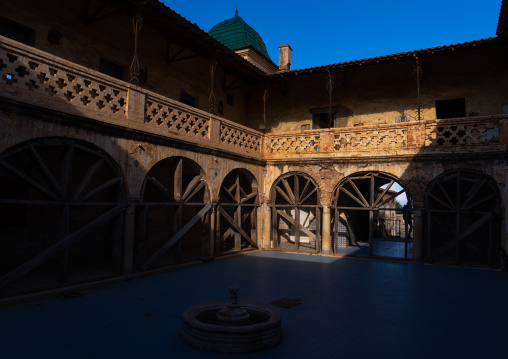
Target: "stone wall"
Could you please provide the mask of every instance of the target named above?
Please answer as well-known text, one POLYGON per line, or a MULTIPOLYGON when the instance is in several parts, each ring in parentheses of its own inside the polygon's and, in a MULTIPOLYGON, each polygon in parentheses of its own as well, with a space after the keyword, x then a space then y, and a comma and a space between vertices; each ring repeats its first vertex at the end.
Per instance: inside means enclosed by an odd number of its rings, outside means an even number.
MULTIPOLYGON (((52 0, 40 2, 22 0, 3 4, 3 15, 15 22, 35 30, 35 47, 54 55, 97 71, 101 57, 123 67, 123 80, 129 81, 129 69, 133 59, 134 47, 134 36, 132 24, 131 9, 119 12, 107 5, 99 12, 99 16, 114 13, 87 25, 85 21, 84 3, 80 1, 52 0), (59 44, 51 44, 48 39, 48 32, 56 28, 63 36, 59 44)), ((178 101, 182 91, 196 99, 196 107, 202 110, 208 111, 210 90, 210 59, 198 54, 190 48, 184 49, 175 59, 187 58, 168 63, 168 59, 172 58, 184 47, 170 41, 169 45, 163 34, 147 21, 143 21, 138 42, 138 56, 141 69, 146 72, 147 80, 141 87, 178 101)), ((219 61, 215 75, 214 87, 217 103, 221 100, 223 111, 222 116, 241 124, 246 124, 247 102, 245 89, 224 90, 225 79, 229 84, 237 78, 227 74, 219 61), (227 104, 227 93, 235 98, 233 106, 227 104)), ((90 0, 90 14, 100 9, 102 2, 90 0)), ((237 85, 244 84, 244 80, 240 80, 237 85)))
MULTIPOLYGON (((507 71, 503 61, 504 51, 500 43, 496 43, 445 54, 434 55, 422 58, 422 76, 420 86, 421 120, 436 120, 436 101, 464 98, 466 117, 485 116, 504 114, 508 109, 506 99, 508 92, 508 85, 502 79, 506 77, 507 71)), ((339 117, 336 122, 336 127, 369 126, 399 122, 402 114, 411 116, 408 120, 415 121, 418 116, 417 86, 414 74, 414 61, 401 60, 392 63, 345 70, 334 70, 334 89, 332 95, 332 107, 339 106, 339 117)), ((312 109, 327 109, 329 105, 325 71, 317 69, 294 76, 273 77, 267 86, 269 93, 266 112, 267 122, 267 132, 301 131, 301 125, 309 125, 312 129, 312 109)), ((252 122, 259 122, 262 117, 262 101, 263 89, 259 88, 252 96, 249 117, 252 122)))

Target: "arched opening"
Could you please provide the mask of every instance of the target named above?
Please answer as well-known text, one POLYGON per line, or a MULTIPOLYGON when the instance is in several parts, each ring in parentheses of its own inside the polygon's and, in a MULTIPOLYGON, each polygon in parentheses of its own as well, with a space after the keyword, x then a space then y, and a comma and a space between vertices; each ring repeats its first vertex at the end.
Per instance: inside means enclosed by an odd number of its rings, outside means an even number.
POLYGON ((217 210, 217 218, 216 254, 227 253, 233 251, 239 251, 251 248, 258 248, 256 231, 257 223, 258 191, 258 187, 253 175, 246 170, 240 169, 235 169, 227 175, 222 183, 219 196, 219 202, 217 210))
POLYGON ((86 142, 65 138, 48 138, 32 140, 6 150, 0 157, 0 290, 8 295, 42 289, 113 275, 121 270, 123 227, 123 212, 125 205, 125 197, 123 177, 114 161, 105 152, 86 142))
POLYGON ((286 250, 292 250, 304 252, 319 252, 321 248, 321 216, 320 193, 319 188, 313 179, 305 173, 292 172, 279 177, 274 183, 271 190, 272 222, 272 247, 286 250))
POLYGON ((333 243, 334 253, 367 256, 376 256, 396 258, 412 258, 412 202, 405 189, 395 176, 379 172, 360 172, 347 177, 340 182, 333 193, 331 206, 333 227, 333 243))
POLYGON ((499 250, 500 246, 501 224, 500 193, 496 184, 492 179, 480 172, 463 169, 459 169, 446 172, 436 178, 429 184, 425 198, 426 217, 425 232, 425 261, 443 263, 462 264, 497 267, 500 263, 499 250))
POLYGON ((138 265, 144 270, 161 267, 211 256, 211 237, 209 231, 210 204, 208 188, 202 168, 192 160, 181 157, 172 157, 163 160, 154 165, 147 174, 142 189, 142 201, 139 213, 139 233, 137 247, 137 255, 138 265))

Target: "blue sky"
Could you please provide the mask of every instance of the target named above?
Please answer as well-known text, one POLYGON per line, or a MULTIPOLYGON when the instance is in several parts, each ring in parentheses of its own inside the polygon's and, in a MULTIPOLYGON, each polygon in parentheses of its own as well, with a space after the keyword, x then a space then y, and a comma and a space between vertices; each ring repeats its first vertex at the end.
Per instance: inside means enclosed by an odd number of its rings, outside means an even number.
POLYGON ((431 47, 457 43, 495 36, 501 4, 501 0, 446 0, 406 1, 396 0, 374 1, 332 1, 316 0, 312 1, 222 0, 216 1, 162 0, 165 4, 207 32, 216 24, 234 16, 236 6, 241 17, 260 34, 264 41, 272 61, 278 63, 278 46, 284 43, 289 43, 293 49, 292 69, 304 68, 431 47))

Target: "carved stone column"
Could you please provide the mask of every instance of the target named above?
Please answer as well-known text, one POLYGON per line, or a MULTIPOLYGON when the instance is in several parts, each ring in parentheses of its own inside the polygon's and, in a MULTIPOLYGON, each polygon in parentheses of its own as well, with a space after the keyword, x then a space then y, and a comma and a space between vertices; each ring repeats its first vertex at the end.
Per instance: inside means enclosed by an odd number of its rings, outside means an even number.
POLYGON ((263 205, 263 224, 264 222, 263 229, 263 234, 262 238, 263 246, 264 249, 269 250, 272 248, 271 241, 271 237, 272 227, 271 222, 272 220, 271 209, 267 201, 263 205))
POLYGON ((330 207, 325 205, 323 206, 322 227, 322 253, 325 254, 330 254, 332 253, 331 248, 331 222, 330 207))
POLYGON ((138 196, 127 196, 127 205, 124 212, 124 231, 123 262, 123 274, 129 274, 133 272, 134 268, 134 253, 135 231, 135 214, 136 204, 140 202, 141 198, 138 196))
POLYGON ((423 213, 422 213, 424 205, 423 203, 413 203, 414 218, 413 225, 413 261, 418 262, 422 262, 423 246, 423 240, 424 242, 423 233, 423 213))

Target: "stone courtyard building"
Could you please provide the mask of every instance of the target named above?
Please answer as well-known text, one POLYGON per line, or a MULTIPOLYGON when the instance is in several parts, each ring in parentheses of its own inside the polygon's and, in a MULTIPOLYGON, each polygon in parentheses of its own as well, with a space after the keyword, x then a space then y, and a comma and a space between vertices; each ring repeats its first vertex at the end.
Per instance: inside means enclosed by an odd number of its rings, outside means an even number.
POLYGON ((43 2, 21 0, 4 3, 0 25, 0 299, 71 285, 152 272, 190 261, 201 261, 252 249, 293 251, 323 255, 352 255, 500 268, 506 244, 508 110, 508 69, 506 65, 507 5, 502 1, 497 37, 291 71, 291 45, 280 45, 278 65, 270 59, 261 36, 237 14, 206 32, 156 0, 138 1, 90 0, 84 1, 50 0, 43 2))

